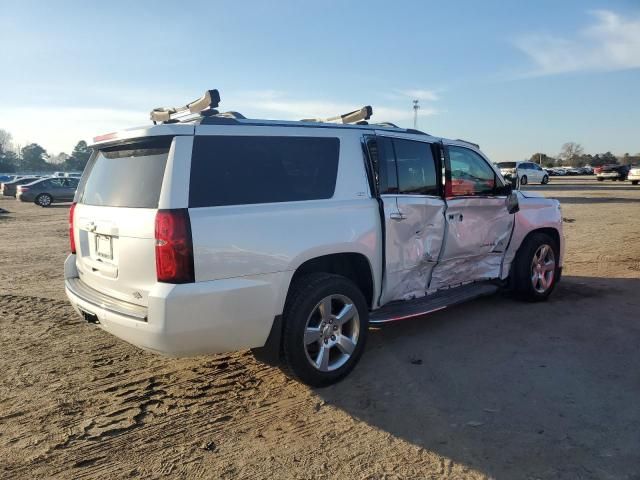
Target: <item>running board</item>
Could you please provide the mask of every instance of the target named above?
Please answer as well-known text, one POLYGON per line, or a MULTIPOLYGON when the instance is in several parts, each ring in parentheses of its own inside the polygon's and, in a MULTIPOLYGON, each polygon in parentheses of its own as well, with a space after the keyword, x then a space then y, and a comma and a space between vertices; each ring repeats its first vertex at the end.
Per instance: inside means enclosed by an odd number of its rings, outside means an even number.
POLYGON ((397 321, 407 319, 424 315, 483 296, 494 294, 499 287, 491 283, 474 283, 444 290, 413 300, 392 302, 375 311, 371 312, 369 320, 370 324, 379 324, 397 321))

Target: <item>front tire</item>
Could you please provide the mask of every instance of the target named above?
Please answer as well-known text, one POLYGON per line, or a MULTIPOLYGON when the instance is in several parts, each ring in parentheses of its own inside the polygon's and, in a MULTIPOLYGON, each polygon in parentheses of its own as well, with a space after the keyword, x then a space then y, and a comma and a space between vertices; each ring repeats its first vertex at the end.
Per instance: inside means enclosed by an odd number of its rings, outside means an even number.
POLYGON ((36 204, 42 207, 48 207, 52 204, 53 200, 52 196, 48 194, 44 193, 37 196, 35 200, 36 204))
POLYGON ((559 247, 551 237, 544 233, 532 233, 521 246, 515 258, 513 270, 513 287, 517 296, 524 300, 533 302, 546 300, 554 289, 560 274, 559 263, 559 247))
POLYGON ((602 182, 604 181, 604 178, 597 178, 597 181, 602 182))
POLYGON ((527 176, 525 175, 523 175, 520 180, 520 184, 522 185, 526 185, 528 182, 527 176))
POLYGON ((342 276, 324 273, 313 273, 298 278, 293 285, 285 306, 283 317, 284 324, 282 344, 284 366, 288 373, 308 385, 316 387, 324 387, 340 381, 354 368, 363 352, 367 337, 368 323, 368 306, 363 294, 353 282, 342 276))
POLYGON ((549 178, 546 174, 543 178, 541 183, 544 185, 545 185, 549 182, 549 178))
POLYGON ((638 185, 639 181, 635 180, 630 182, 633 184, 631 185, 638 185))

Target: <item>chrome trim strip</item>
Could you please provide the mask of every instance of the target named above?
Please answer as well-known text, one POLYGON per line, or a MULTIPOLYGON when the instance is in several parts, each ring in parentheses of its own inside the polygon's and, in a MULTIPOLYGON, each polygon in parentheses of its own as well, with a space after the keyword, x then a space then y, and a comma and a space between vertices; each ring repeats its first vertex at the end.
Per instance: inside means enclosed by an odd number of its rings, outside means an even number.
POLYGON ((108 296, 88 286, 78 278, 69 278, 65 280, 65 287, 74 295, 83 301, 96 307, 102 309, 140 321, 147 322, 147 308, 119 300, 108 296))

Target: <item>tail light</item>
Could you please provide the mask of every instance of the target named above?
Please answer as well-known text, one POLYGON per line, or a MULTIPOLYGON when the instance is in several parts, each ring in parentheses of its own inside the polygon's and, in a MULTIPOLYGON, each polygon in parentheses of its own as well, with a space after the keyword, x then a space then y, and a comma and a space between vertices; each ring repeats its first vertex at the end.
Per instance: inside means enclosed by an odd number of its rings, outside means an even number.
POLYGON ((190 283, 195 281, 192 238, 189 214, 187 209, 173 209, 169 210, 158 210, 155 222, 156 260, 157 281, 168 283, 190 283))
POLYGON ((29 190, 29 187, 22 186, 18 186, 17 189, 20 192, 25 192, 29 190))
POLYGON ((76 249, 74 233, 74 214, 76 203, 74 202, 71 206, 69 212, 69 230, 70 250, 72 254, 76 254, 76 249))

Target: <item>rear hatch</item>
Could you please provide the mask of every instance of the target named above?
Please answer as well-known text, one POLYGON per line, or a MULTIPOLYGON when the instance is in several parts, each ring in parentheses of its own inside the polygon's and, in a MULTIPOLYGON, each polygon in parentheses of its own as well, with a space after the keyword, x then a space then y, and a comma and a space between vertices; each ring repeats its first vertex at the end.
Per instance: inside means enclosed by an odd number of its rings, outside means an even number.
POLYGON ((76 264, 81 279, 86 285, 114 298, 142 306, 148 306, 148 293, 156 281, 155 250, 155 219, 171 142, 171 137, 154 138, 103 148, 94 153, 88 164, 77 191, 74 218, 74 227, 76 243, 76 264))

